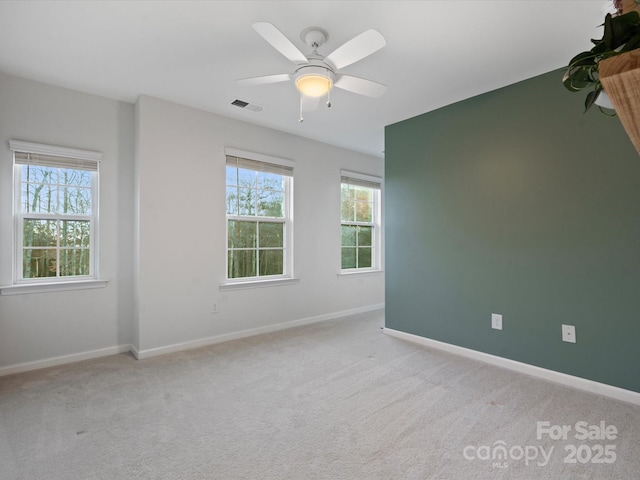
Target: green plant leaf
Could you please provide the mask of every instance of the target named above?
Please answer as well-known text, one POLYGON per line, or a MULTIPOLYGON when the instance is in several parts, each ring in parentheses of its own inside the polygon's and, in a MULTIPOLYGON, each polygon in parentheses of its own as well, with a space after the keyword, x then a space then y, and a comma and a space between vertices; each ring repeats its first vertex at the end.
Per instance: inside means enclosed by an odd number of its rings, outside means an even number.
POLYGON ((604 30, 603 41, 607 48, 608 49, 612 49, 613 39, 613 33, 614 35, 612 24, 612 17, 609 12, 605 17, 604 26, 604 30))
POLYGON ((608 40, 604 41, 610 49, 614 50, 625 44, 629 39, 637 33, 637 26, 640 21, 640 16, 637 11, 632 11, 622 15, 613 17, 609 14, 606 15, 611 18, 608 24, 609 28, 607 33, 607 22, 605 18, 605 37, 609 32, 608 40))
POLYGON ((588 52, 583 52, 575 56, 569 63, 569 67, 592 65, 595 65, 596 61, 595 60, 596 56, 590 51, 586 51, 588 52))
POLYGON ((574 85, 573 81, 570 79, 568 80, 563 82, 563 84, 567 90, 568 90, 575 93, 581 90, 587 86, 589 85, 587 84, 582 85, 578 84, 579 86, 574 85))
POLYGON ((601 55, 609 50, 603 41, 599 41, 591 50, 591 51, 594 56, 594 58, 600 55, 601 55))
POLYGON ((609 117, 616 117, 617 115, 618 114, 614 111, 616 110, 611 110, 605 109, 605 108, 598 105, 598 107, 601 113, 606 116, 609 117))
POLYGON ((594 82, 590 74, 590 69, 582 66, 577 67, 572 67, 567 70, 563 77, 563 84, 569 91, 576 92, 581 90, 593 84, 594 82))
POLYGON ((602 89, 597 89, 592 91, 590 91, 585 100, 585 108, 584 113, 586 113, 595 103, 602 89))
POLYGON ((635 10, 631 10, 631 11, 619 16, 615 17, 617 21, 627 25, 631 25, 638 24, 639 21, 640 23, 640 14, 639 12, 635 10))
POLYGON ((640 47, 640 34, 636 34, 627 41, 624 46, 620 53, 630 51, 640 47))

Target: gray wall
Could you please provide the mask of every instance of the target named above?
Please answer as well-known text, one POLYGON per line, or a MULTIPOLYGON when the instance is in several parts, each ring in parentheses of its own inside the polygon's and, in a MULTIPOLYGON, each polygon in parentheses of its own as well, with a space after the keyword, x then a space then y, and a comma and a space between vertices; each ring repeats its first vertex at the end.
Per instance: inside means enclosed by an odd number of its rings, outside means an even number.
POLYGON ((386 127, 386 327, 640 392, 640 159, 617 119, 607 118, 595 110, 582 115, 583 95, 569 93, 561 86, 561 71, 541 76, 386 127), (577 344, 561 342, 562 323, 576 325, 577 344), (491 312, 504 314, 504 331, 490 329, 491 312))
POLYGON ((290 322, 319 317, 383 304, 384 296, 384 274, 338 276, 340 269, 340 169, 382 176, 384 167, 381 159, 143 95, 137 103, 137 145, 136 160, 139 233, 137 243, 138 257, 136 328, 139 334, 137 349, 144 355, 167 346, 290 322), (219 285, 225 281, 226 230, 225 203, 225 146, 294 160, 294 275, 301 280, 298 284, 220 292, 219 285), (212 315, 213 302, 218 304, 219 313, 212 315), (185 231, 199 234, 185 236, 185 231))
POLYGON ((382 176, 384 167, 381 159, 145 96, 134 105, 7 75, 0 74, 0 287, 12 284, 12 170, 13 158, 7 142, 12 139, 99 151, 105 156, 100 168, 100 277, 109 281, 106 288, 18 295, 0 295, 0 374, 135 348, 139 353, 160 352, 247 330, 266 329, 287 322, 314 321, 381 306, 384 298, 384 274, 340 276, 340 169, 345 169, 382 176), (225 277, 225 147, 231 147, 295 160, 295 187, 294 262, 299 284, 221 292, 217 289, 225 277), (218 303, 219 313, 212 314, 213 302, 218 303))
POLYGON ((109 280, 107 287, 98 289, 5 296, 0 296, 0 368, 20 364, 130 344, 132 340, 133 288, 133 223, 134 105, 10 76, 0 73, 0 286, 12 285, 12 179, 13 157, 8 145, 10 139, 98 151, 104 153, 100 168, 100 229, 99 233, 100 277, 109 280))

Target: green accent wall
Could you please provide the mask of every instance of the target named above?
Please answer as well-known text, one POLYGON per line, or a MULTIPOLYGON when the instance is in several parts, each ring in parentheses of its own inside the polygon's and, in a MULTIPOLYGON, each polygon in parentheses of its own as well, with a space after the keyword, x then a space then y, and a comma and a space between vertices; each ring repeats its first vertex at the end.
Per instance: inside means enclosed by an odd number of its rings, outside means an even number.
POLYGON ((607 118, 596 110, 583 114, 584 94, 570 94, 561 84, 562 71, 555 71, 388 126, 385 132, 385 219, 386 327, 580 377, 640 392, 640 159, 617 118, 607 118), (575 325, 577 344, 561 342, 561 324, 575 325), (503 331, 491 329, 491 313, 503 314, 503 331))

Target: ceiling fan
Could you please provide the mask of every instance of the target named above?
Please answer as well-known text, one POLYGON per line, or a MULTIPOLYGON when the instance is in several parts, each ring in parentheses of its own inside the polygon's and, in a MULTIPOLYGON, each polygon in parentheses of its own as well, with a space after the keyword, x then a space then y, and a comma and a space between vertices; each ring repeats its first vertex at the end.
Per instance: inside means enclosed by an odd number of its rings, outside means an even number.
POLYGON ((339 73, 339 70, 359 61, 384 47, 386 43, 385 39, 378 31, 370 29, 351 39, 325 57, 316 52, 328 39, 328 34, 323 28, 313 27, 305 29, 301 34, 301 38, 313 51, 305 56, 285 35, 272 24, 267 22, 257 22, 251 26, 272 46, 297 66, 293 73, 286 73, 248 78, 237 80, 238 84, 244 86, 255 86, 289 81, 293 81, 301 96, 299 122, 303 121, 302 109, 312 110, 318 106, 321 97, 327 96, 327 106, 331 107, 330 92, 333 87, 371 97, 378 97, 385 93, 387 86, 367 79, 339 73))

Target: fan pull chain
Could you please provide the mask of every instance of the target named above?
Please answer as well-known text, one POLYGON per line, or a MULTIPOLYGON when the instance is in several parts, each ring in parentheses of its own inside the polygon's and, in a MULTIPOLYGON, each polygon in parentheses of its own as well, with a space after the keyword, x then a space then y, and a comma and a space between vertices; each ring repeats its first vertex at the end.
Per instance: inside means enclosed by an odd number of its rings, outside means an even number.
POLYGON ((328 75, 327 76, 328 87, 327 96, 327 103, 326 101, 327 108, 330 108, 331 106, 331 99, 330 95, 331 89, 331 81, 328 75))
POLYGON ((298 121, 301 123, 304 121, 303 114, 303 95, 301 92, 300 97, 300 113, 298 121))

